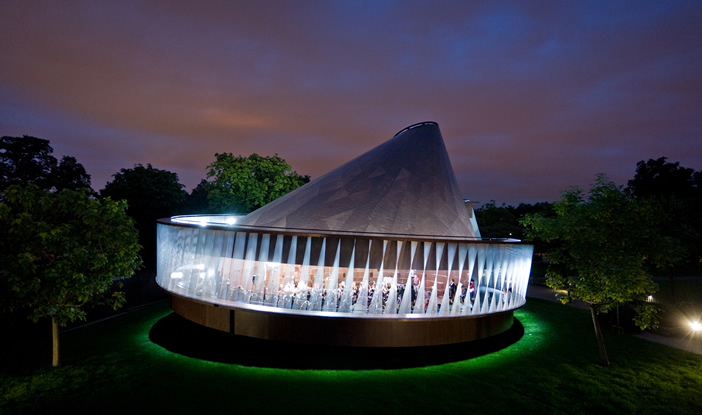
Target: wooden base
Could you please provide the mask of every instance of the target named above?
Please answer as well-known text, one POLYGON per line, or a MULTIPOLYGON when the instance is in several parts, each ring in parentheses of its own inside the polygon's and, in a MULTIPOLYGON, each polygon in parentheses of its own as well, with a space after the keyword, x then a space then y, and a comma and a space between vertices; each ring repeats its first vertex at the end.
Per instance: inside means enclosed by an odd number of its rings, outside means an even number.
POLYGON ((201 301, 170 293, 172 310, 180 316, 203 326, 238 335, 267 340, 316 345, 332 345, 354 347, 415 347, 445 345, 467 342, 485 338, 505 332, 513 326, 513 310, 474 316, 427 316, 421 315, 395 316, 389 315, 345 314, 288 310, 243 304, 235 306, 226 306, 201 301))

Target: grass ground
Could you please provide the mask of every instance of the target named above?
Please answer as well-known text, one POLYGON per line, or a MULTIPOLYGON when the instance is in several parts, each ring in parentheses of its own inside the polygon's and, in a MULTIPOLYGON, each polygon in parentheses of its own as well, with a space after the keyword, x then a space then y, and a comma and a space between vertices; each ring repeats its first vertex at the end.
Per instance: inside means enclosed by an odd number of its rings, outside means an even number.
POLYGON ((605 368, 598 364, 598 355, 588 311, 530 298, 526 306, 515 312, 519 336, 503 343, 500 350, 467 359, 459 349, 449 348, 407 353, 383 350, 370 357, 375 361, 407 361, 406 369, 396 364, 394 369, 343 369, 345 360, 359 359, 343 350, 336 351, 279 347, 265 349, 209 337, 203 345, 191 340, 190 345, 215 361, 189 357, 169 350, 167 333, 183 324, 182 337, 195 335, 186 324, 175 318, 163 302, 90 326, 62 334, 63 367, 50 369, 50 344, 44 341, 5 345, 0 368, 0 413, 45 413, 49 412, 94 413, 243 413, 310 414, 321 413, 440 414, 444 413, 651 414, 702 414, 702 357, 628 336, 605 332, 612 366, 605 368), (337 368, 297 369, 318 354, 337 362, 337 368), (262 351, 276 354, 274 359, 251 360, 247 357, 262 351), (220 361, 222 349, 233 358, 225 364, 220 361), (281 362, 302 360, 301 364, 286 365, 281 362))

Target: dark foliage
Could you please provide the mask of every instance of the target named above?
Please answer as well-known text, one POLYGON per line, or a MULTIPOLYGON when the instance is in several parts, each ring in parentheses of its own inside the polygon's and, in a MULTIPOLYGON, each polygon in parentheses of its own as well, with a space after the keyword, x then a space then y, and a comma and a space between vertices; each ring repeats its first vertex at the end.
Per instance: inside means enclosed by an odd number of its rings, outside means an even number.
POLYGON ((122 169, 113 176, 114 180, 106 184, 105 188, 100 191, 100 198, 109 197, 114 200, 126 200, 128 205, 127 212, 135 221, 139 234, 139 241, 143 248, 140 253, 143 259, 146 270, 154 271, 156 264, 156 220, 162 218, 181 213, 182 206, 188 195, 184 189, 184 185, 180 184, 176 173, 154 168, 148 163, 146 167, 140 164, 130 169, 122 169))
MULTIPOLYGON (((636 197, 646 199, 658 205, 663 213, 665 235, 679 240, 685 249, 685 262, 689 265, 698 266, 702 263, 702 172, 696 172, 692 169, 679 166, 679 162, 668 162, 666 157, 661 157, 655 160, 641 161, 637 164, 635 177, 628 182, 627 190, 636 197)), ((683 269, 691 269, 687 266, 683 269)))
POLYGON ((53 149, 47 140, 25 135, 21 137, 13 137, 5 136, 0 139, 0 192, 12 185, 24 185, 33 184, 44 190, 59 191, 63 189, 70 189, 74 190, 86 188, 92 193, 90 177, 83 166, 72 156, 64 156, 60 162, 52 155, 53 149))

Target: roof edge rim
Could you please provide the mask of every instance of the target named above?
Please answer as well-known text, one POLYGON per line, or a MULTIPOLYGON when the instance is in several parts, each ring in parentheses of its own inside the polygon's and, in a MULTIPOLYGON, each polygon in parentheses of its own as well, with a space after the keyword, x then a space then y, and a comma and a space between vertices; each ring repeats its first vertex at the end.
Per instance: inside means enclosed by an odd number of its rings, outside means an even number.
POLYGON ((433 121, 423 121, 425 122, 416 123, 404 128, 398 132, 394 135, 393 134, 393 138, 408 130, 426 125, 433 125, 438 126, 438 123, 433 121))

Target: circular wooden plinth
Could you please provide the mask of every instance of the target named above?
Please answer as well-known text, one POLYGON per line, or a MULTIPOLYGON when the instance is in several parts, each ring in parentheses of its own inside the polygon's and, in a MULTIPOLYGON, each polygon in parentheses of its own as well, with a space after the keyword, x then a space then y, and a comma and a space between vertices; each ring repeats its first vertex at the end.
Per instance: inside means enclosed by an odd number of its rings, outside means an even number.
POLYGON ((200 325, 237 335, 267 340, 315 345, 330 345, 354 347, 415 347, 445 345, 467 342, 485 338, 505 332, 513 326, 513 310, 474 316, 448 316, 442 317, 418 315, 396 316, 388 315, 346 314, 289 310, 244 304, 235 306, 209 303, 171 293, 171 305, 175 313, 200 325))

